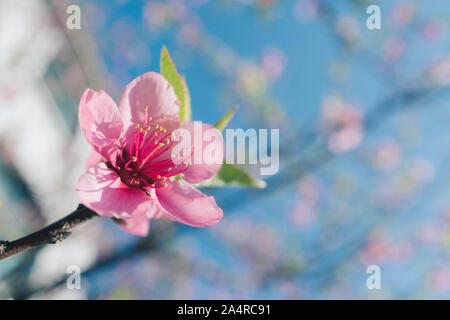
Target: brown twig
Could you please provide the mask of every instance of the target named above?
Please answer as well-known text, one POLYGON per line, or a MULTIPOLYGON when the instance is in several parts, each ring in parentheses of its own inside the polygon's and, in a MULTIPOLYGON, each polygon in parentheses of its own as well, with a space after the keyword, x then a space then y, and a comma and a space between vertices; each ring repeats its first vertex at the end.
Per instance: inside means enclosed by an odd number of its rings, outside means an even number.
POLYGON ((97 216, 97 214, 84 206, 80 204, 74 212, 42 229, 19 239, 12 241, 0 241, 0 260, 43 244, 54 244, 67 238, 71 233, 69 230, 85 221, 97 216))

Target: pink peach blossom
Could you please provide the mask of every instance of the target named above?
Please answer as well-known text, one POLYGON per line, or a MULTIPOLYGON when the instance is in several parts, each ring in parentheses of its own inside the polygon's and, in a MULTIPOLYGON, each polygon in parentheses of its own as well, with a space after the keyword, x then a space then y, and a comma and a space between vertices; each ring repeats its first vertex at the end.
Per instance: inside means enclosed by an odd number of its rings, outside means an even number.
MULTIPOLYGON (((148 235, 149 220, 163 217, 192 226, 203 227, 214 225, 222 218, 223 212, 216 204, 213 197, 205 195, 190 184, 200 182, 213 176, 221 168, 221 163, 207 164, 190 164, 185 157, 171 155, 171 150, 174 145, 173 132, 180 127, 190 131, 194 128, 193 122, 183 122, 178 119, 179 104, 173 88, 161 74, 148 72, 129 83, 122 92, 117 105, 106 92, 87 89, 82 96, 79 107, 79 122, 87 141, 95 149, 86 162, 87 171, 76 181, 76 190, 81 201, 84 205, 104 217, 121 219, 120 227, 130 233, 142 236, 148 235), (170 178, 178 175, 184 179, 175 180, 170 178)), ((219 146, 223 149, 223 135, 218 131, 219 146)), ((219 131, 209 124, 202 124, 202 130, 210 129, 219 131)))

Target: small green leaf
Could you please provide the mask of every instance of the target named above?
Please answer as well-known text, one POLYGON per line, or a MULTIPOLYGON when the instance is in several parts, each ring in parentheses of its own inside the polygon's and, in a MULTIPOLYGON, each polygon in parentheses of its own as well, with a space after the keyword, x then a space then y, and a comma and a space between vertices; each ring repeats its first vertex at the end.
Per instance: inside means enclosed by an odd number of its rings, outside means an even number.
POLYGON ((184 107, 182 108, 180 104, 180 108, 179 115, 180 120, 185 121, 190 121, 192 118, 191 103, 191 99, 189 90, 185 79, 183 76, 182 81, 182 82, 185 100, 184 107))
POLYGON ((256 179, 251 176, 246 172, 240 168, 232 164, 224 163, 221 168, 216 175, 211 178, 196 185, 196 186, 201 187, 217 187, 229 185, 245 187, 260 188, 266 188, 266 182, 262 180, 256 179))
POLYGON ((188 88, 185 80, 178 72, 174 64, 166 47, 164 45, 161 50, 160 61, 160 71, 161 73, 173 87, 176 95, 180 103, 179 117, 181 121, 191 121, 191 113, 190 96, 188 88))
POLYGON ((221 131, 225 129, 237 110, 238 106, 236 105, 227 112, 214 126, 221 131))

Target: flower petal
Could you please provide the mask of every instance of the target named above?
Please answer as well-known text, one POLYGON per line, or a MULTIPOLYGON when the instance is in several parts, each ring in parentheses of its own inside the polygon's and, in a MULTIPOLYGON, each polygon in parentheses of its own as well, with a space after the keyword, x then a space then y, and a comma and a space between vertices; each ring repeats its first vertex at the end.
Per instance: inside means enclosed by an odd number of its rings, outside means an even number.
POLYGON ((183 181, 177 181, 173 182, 169 182, 167 187, 156 189, 156 194, 163 209, 166 211, 165 216, 175 221, 192 226, 203 227, 214 225, 219 222, 223 215, 223 211, 216 204, 214 197, 205 195, 190 184, 183 181))
POLYGON ((216 174, 222 166, 223 160, 223 149, 224 143, 222 133, 212 125, 199 122, 183 122, 182 127, 190 132, 191 136, 191 144, 194 149, 194 152, 191 158, 191 164, 187 170, 182 174, 185 180, 191 183, 198 183, 210 178, 216 174))
POLYGON ((94 211, 98 214, 105 217, 126 218, 138 216, 143 216, 152 217, 159 214, 161 209, 156 198, 155 194, 148 196, 144 191, 134 188, 130 188, 121 182, 119 176, 113 171, 107 168, 104 162, 91 167, 80 177, 76 183, 76 191, 82 203, 87 207, 94 211))
POLYGON ((164 116, 174 116, 178 117, 179 107, 179 102, 176 96, 173 88, 165 78, 158 73, 152 72, 147 72, 132 81, 125 87, 120 96, 118 104, 121 115, 129 128, 133 125, 146 123, 146 117, 158 118, 164 116), (148 106, 148 110, 145 110, 145 106, 148 106))
POLYGON ((84 93, 80 101, 79 110, 79 120, 80 126, 88 142, 100 155, 109 160, 115 162, 115 154, 118 150, 117 141, 121 137, 123 126, 122 118, 115 103, 109 95, 103 91, 97 92, 91 89, 87 89, 84 93))
POLYGON ((100 154, 99 155, 96 151, 92 151, 88 157, 85 163, 85 167, 87 171, 90 167, 95 165, 105 160, 104 159, 100 154))
POLYGON ((150 222, 148 218, 144 216, 136 216, 138 217, 123 219, 123 224, 122 222, 118 224, 120 228, 129 233, 135 235, 144 237, 148 235, 149 230, 150 226, 150 222))

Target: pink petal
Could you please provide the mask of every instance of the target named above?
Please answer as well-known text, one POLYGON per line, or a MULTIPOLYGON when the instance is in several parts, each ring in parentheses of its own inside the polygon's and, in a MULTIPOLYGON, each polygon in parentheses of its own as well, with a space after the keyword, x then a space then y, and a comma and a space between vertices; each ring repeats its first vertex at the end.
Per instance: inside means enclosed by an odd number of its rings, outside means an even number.
POLYGON ((92 166, 96 165, 105 160, 104 159, 100 154, 99 155, 96 151, 92 151, 88 157, 86 161, 85 166, 86 170, 87 170, 92 166))
POLYGON ((194 149, 194 153, 191 159, 192 164, 189 167, 183 174, 185 180, 191 183, 197 183, 210 178, 216 174, 222 166, 223 160, 223 151, 224 145, 222 133, 213 126, 209 124, 205 124, 200 122, 183 122, 182 127, 190 132, 191 136, 191 144, 194 149), (207 137, 206 132, 208 132, 211 136, 207 137), (206 141, 202 141, 204 137, 206 141))
POLYGON ((121 135, 123 127, 123 122, 118 109, 115 103, 109 95, 103 91, 97 92, 88 88, 84 93, 80 101, 79 110, 79 118, 80 126, 89 144, 100 154, 105 158, 111 161, 115 162, 115 153, 118 151, 117 142, 121 135))
POLYGON ((128 126, 145 123, 145 118, 152 117, 153 119, 165 116, 176 116, 178 119, 179 106, 179 102, 176 96, 173 88, 163 76, 154 72, 148 72, 135 79, 125 87, 120 96, 118 106, 124 120, 128 126), (148 106, 148 111, 145 110, 144 106, 148 106))
POLYGON ((148 235, 149 230, 150 226, 150 222, 148 218, 144 216, 136 216, 138 217, 123 219, 123 225, 121 222, 119 225, 120 228, 129 233, 135 235, 144 237, 148 235))
POLYGON ((105 217, 126 218, 140 216, 152 217, 160 214, 161 209, 156 199, 155 201, 155 194, 148 196, 144 191, 137 189, 128 187, 121 182, 119 176, 113 171, 107 168, 104 162, 91 167, 80 177, 76 183, 76 191, 82 203, 86 206, 100 215, 105 217))
POLYGON ((218 223, 222 217, 223 212, 215 203, 214 197, 210 196, 207 196, 188 183, 181 181, 177 181, 173 182, 169 182, 167 187, 160 188, 156 189, 156 194, 163 209, 166 211, 165 216, 175 221, 192 226, 203 227, 214 225, 218 223))

